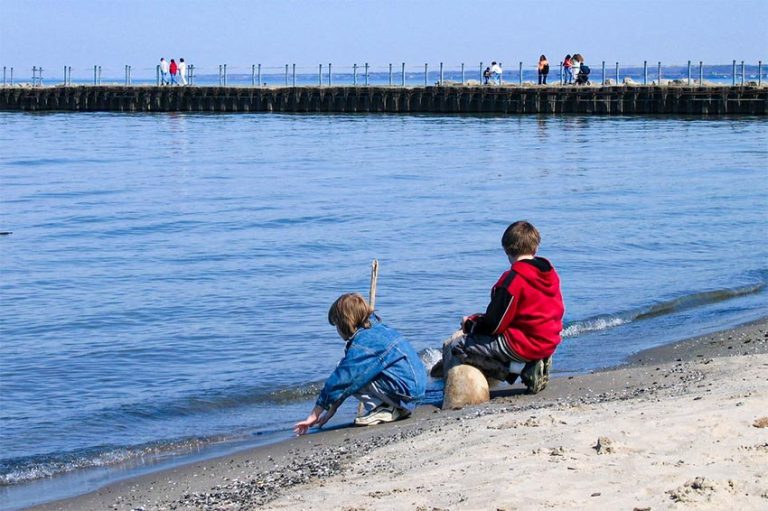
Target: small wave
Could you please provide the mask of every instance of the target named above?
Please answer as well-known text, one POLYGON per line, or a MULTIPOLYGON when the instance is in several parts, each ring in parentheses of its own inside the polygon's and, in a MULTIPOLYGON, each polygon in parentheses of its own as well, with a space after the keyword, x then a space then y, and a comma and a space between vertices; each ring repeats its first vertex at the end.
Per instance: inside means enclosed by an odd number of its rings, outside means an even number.
POLYGON ((649 319, 664 315, 676 313, 685 310, 762 292, 766 287, 766 282, 734 288, 692 293, 637 309, 611 314, 601 315, 569 323, 565 325, 561 335, 566 338, 579 336, 588 333, 617 327, 635 321, 649 319))
POLYGON ((137 461, 147 461, 147 459, 158 459, 164 456, 186 453, 222 440, 222 436, 209 438, 190 438, 167 443, 153 443, 130 447, 95 448, 85 449, 57 455, 42 455, 9 459, 0 461, 0 487, 14 485, 40 479, 59 475, 77 470, 110 466, 137 461))
POLYGON ((581 321, 577 321, 569 324, 564 328, 561 335, 564 337, 574 337, 585 334, 590 332, 604 330, 620 326, 631 321, 631 319, 626 319, 619 316, 603 316, 581 321))

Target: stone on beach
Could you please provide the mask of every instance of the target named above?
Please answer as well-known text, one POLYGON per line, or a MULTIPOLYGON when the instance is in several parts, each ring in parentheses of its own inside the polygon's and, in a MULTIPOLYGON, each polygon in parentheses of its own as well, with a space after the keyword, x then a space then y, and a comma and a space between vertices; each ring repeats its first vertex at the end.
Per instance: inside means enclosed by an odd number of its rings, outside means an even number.
POLYGON ((490 391, 488 381, 484 374, 478 369, 473 366, 462 364, 453 367, 449 369, 445 378, 443 409, 458 409, 468 405, 479 404, 484 403, 490 400, 490 391))

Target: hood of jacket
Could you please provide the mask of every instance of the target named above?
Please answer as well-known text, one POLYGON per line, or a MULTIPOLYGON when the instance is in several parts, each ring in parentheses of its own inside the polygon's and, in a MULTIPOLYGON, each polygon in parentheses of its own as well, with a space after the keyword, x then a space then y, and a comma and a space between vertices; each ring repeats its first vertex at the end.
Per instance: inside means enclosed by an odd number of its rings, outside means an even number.
POLYGON ((525 279, 530 286, 538 290, 547 296, 557 296, 560 292, 560 283, 559 278, 551 263, 546 259, 542 257, 535 257, 532 259, 526 259, 515 262, 512 266, 512 270, 516 272, 519 277, 525 279))

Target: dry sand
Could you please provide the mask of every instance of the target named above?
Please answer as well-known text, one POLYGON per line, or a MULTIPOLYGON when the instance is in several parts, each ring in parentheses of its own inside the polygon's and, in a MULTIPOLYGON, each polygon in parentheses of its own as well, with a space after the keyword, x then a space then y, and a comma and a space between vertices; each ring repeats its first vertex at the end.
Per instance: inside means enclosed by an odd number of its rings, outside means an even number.
POLYGON ((646 510, 675 509, 768 509, 768 319, 753 324, 637 354, 628 366, 589 375, 555 379, 545 391, 535 396, 524 395, 521 387, 502 387, 488 404, 459 411, 441 411, 428 407, 420 408, 412 419, 384 426, 336 429, 111 485, 95 493, 38 507, 45 510, 300 509, 315 510, 606 509, 646 510))

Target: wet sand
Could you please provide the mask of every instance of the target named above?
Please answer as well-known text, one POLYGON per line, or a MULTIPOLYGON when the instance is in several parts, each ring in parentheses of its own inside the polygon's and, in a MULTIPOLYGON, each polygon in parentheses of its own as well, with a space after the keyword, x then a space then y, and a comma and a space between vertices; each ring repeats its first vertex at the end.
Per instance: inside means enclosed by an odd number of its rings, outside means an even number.
POLYGON ((31 508, 38 510, 163 510, 328 509, 359 510, 398 509, 652 509, 768 509, 768 318, 738 328, 640 352, 622 367, 593 374, 554 379, 542 393, 530 397, 521 385, 498 387, 490 403, 451 412, 423 406, 409 420, 366 428, 342 427, 243 452, 119 482, 92 493, 31 508))

